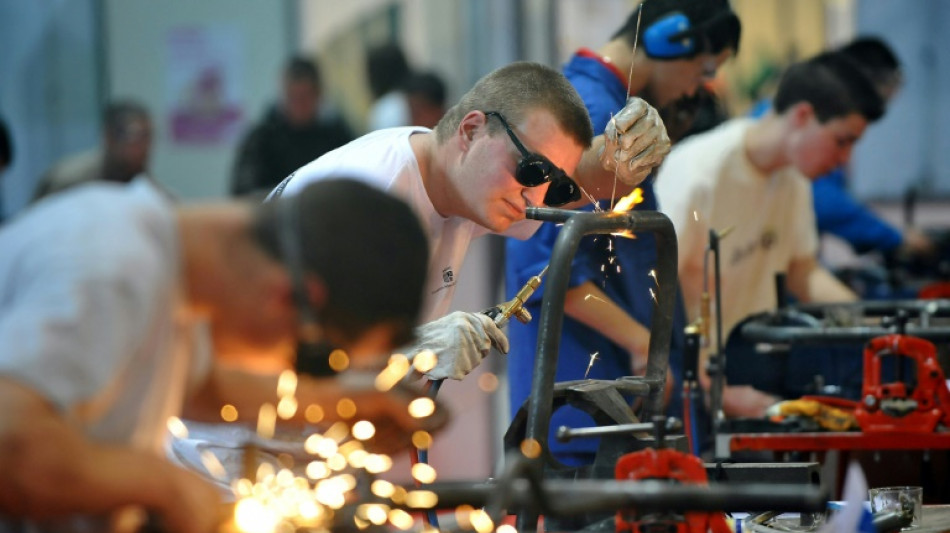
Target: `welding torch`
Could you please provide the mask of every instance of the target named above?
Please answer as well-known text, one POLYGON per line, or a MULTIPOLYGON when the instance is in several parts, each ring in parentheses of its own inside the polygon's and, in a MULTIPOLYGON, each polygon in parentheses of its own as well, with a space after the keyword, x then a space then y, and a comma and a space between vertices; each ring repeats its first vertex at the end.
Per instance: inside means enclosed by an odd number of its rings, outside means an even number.
POLYGON ((543 270, 538 274, 530 278, 519 290, 512 299, 508 301, 484 310, 483 313, 493 319, 496 325, 500 327, 504 326, 510 319, 513 316, 526 325, 532 318, 531 314, 524 306, 527 301, 540 285, 542 279, 548 268, 546 265, 543 270))

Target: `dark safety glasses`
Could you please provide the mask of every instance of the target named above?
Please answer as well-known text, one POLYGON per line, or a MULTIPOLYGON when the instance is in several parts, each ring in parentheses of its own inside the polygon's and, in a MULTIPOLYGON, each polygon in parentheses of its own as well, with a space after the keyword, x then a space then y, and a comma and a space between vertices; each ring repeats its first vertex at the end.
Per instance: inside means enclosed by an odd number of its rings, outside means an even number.
POLYGON ((581 195, 579 186, 561 169, 544 156, 536 153, 529 152, 515 134, 504 117, 499 112, 487 111, 484 115, 497 117, 504 127, 508 135, 523 157, 518 163, 515 173, 516 181, 526 187, 536 187, 546 183, 551 183, 544 197, 544 204, 553 207, 558 207, 580 199, 581 195))

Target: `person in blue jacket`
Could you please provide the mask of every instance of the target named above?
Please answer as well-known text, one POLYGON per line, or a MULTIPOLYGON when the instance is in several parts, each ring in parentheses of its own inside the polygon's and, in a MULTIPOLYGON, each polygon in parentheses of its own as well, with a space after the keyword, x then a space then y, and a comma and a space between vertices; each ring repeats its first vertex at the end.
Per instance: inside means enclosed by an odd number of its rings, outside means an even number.
MULTIPOLYGON (((660 110, 695 94, 703 80, 713 76, 720 65, 738 50, 740 22, 725 0, 650 0, 634 11, 607 43, 596 51, 581 48, 562 69, 580 94, 590 114, 595 133, 603 132, 612 120, 620 123, 627 96, 639 96, 660 110)), ((651 233, 638 233, 634 239, 605 236, 585 236, 572 264, 556 378, 557 382, 585 378, 609 380, 645 372, 653 303, 651 289, 655 292, 655 277, 674 273, 654 272, 656 260, 655 238, 651 233)), ((506 290, 510 296, 548 264, 560 227, 547 223, 527 241, 506 240, 506 290)), ((512 418, 529 396, 538 334, 538 321, 526 325, 511 323, 509 334, 511 342, 508 373, 512 418)), ((585 439, 562 443, 551 437, 549 445, 556 458, 567 465, 591 464, 598 441, 585 439)), ((685 315, 678 297, 670 358, 673 375, 679 389, 685 315)), ((554 413, 550 428, 595 426, 591 416, 567 406, 554 413)), ((635 191, 621 180, 615 180, 616 196, 612 189, 587 191, 600 200, 600 209, 610 209, 614 199, 635 191)), ((611 169, 583 163, 596 159, 600 146, 596 144, 583 158, 576 173, 614 173, 611 169)), ((640 185, 642 201, 635 209, 658 209, 650 177, 640 185)), ((544 288, 543 284, 527 304, 529 311, 539 317, 544 288)))

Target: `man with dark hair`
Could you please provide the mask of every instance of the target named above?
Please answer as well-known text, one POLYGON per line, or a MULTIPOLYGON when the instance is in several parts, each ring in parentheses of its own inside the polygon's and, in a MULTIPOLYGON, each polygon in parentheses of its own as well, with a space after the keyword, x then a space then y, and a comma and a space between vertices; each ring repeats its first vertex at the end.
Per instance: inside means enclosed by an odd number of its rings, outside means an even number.
POLYGON ((300 166, 329 151, 349 142, 353 137, 348 127, 338 116, 321 116, 322 88, 319 69, 313 61, 300 57, 293 57, 286 63, 283 73, 281 102, 269 110, 263 120, 246 135, 239 148, 231 183, 231 192, 235 195, 244 195, 257 192, 265 193, 300 166))
MULTIPOLYGON (((693 95, 704 79, 714 76, 717 68, 739 48, 740 24, 727 2, 716 0, 651 0, 634 10, 612 39, 597 50, 579 49, 564 67, 563 72, 580 93, 589 112, 595 132, 602 133, 615 121, 625 119, 622 112, 629 94, 638 96, 660 109, 693 95)), ((558 363, 557 382, 589 378, 610 380, 645 372, 654 303, 650 291, 655 289, 655 279, 648 274, 656 268, 656 242, 653 233, 638 233, 635 239, 590 236, 582 240, 572 264, 558 363), (591 354, 597 354, 592 367, 591 354)), ((556 225, 545 225, 527 241, 506 240, 506 292, 511 295, 547 265, 561 229, 556 225)), ((538 336, 538 323, 512 324, 509 329, 513 347, 509 359, 510 406, 513 418, 531 392, 531 379, 538 336)), ((611 186, 589 191, 601 200, 600 208, 610 210, 613 201, 631 192, 638 183, 625 181, 620 170, 606 169, 597 156, 606 136, 599 135, 576 171, 580 179, 593 175, 611 186)), ((573 465, 592 463, 598 444, 596 439, 577 439, 564 443, 552 437, 548 442, 559 461, 573 465)), ((673 376, 679 383, 685 321, 681 305, 677 305, 670 361, 673 376)), ((556 411, 550 428, 595 426, 592 416, 568 405, 556 411)), ((639 185, 643 198, 636 210, 657 210, 651 177, 639 185)), ((539 315, 544 286, 529 299, 527 309, 539 315)))
MULTIPOLYGON (((0 531, 32 530, 30 521, 60 531, 105 531, 102 521, 126 506, 142 507, 170 531, 201 533, 217 530, 219 514, 217 490, 198 478, 161 457, 167 419, 183 411, 216 413, 228 402, 248 419, 266 402, 277 403, 277 376, 304 328, 313 341, 324 339, 347 351, 353 366, 377 366, 396 346, 410 338, 420 310, 428 244, 417 219, 405 203, 355 180, 329 179, 302 189, 298 195, 256 207, 242 202, 177 207, 147 182, 93 185, 44 200, 0 231, 0 406, 0 473, 0 531), (234 356, 248 354, 275 371, 242 372, 234 356), (398 259, 382 262, 370 253, 398 259)), ((436 429, 445 421, 438 412, 419 424, 405 409, 410 396, 348 390, 341 381, 300 377, 295 394, 300 405, 319 404, 328 415, 344 396, 359 402, 359 418, 404 429, 403 442, 416 429, 436 429)))
MULTIPOLYGON (((536 63, 520 62, 505 66, 483 77, 442 118, 433 131, 418 127, 396 128, 373 132, 301 168, 272 194, 292 193, 307 183, 341 171, 364 173, 374 183, 401 196, 413 206, 425 226, 432 246, 426 290, 426 308, 419 336, 432 342, 406 348, 410 356, 425 346, 439 355, 439 365, 426 374, 432 379, 461 379, 487 355, 493 346, 507 353, 508 339, 489 317, 481 313, 457 312, 447 315, 470 240, 490 232, 524 238, 535 232, 541 223, 525 220, 525 209, 530 206, 575 206, 583 204, 578 184, 569 177, 591 140, 592 132, 586 109, 571 84, 556 70, 536 63)), ((630 130, 614 139, 625 146, 639 145, 640 149, 621 153, 611 150, 605 158, 621 157, 621 165, 640 155, 640 150, 662 143, 666 132, 655 120, 656 111, 643 107, 642 121, 629 121, 630 130)))
POLYGON ((404 85, 412 70, 401 47, 396 43, 383 43, 367 49, 366 64, 366 72, 367 80, 373 102, 370 108, 367 123, 367 130, 372 131, 380 129, 413 125, 410 121, 411 117, 407 96, 404 90, 404 85))
POLYGON ((418 72, 409 75, 404 84, 404 90, 409 110, 409 121, 407 125, 434 128, 446 111, 446 88, 442 78, 433 72, 418 72))
POLYGON ((127 183, 138 176, 148 179, 147 172, 150 157, 152 136, 152 125, 148 110, 143 104, 132 100, 117 100, 108 104, 102 114, 102 147, 71 156, 54 166, 41 180, 34 195, 34 201, 51 194, 76 185, 97 180, 120 183, 127 183))
MULTIPOLYGON (((661 210, 669 216, 675 226, 679 244, 679 274, 687 312, 693 318, 699 315, 703 285, 716 286, 705 278, 704 263, 709 231, 730 232, 720 243, 722 320, 724 336, 747 315, 771 309, 777 305, 773 279, 776 273, 787 273, 788 289, 801 302, 830 302, 855 300, 855 295, 816 262, 817 241, 809 180, 847 162, 853 146, 868 124, 878 119, 884 111, 883 101, 872 83, 850 58, 831 52, 791 66, 781 79, 772 111, 757 121, 747 118, 733 119, 711 131, 688 138, 672 152, 659 172, 656 188, 661 210)), ((727 386, 723 396, 723 410, 729 416, 760 416, 778 399, 748 386, 727 386)), ((708 388, 708 377, 701 371, 700 382, 708 388)))
MULTIPOLYGON (((934 252, 934 244, 925 234, 913 228, 900 229, 887 222, 853 197, 848 189, 848 174, 846 166, 841 166, 813 181, 813 199, 819 234, 829 233, 845 241, 859 254, 875 250, 885 253, 898 253, 910 255, 926 255, 934 252)), ((902 79, 899 61, 889 46, 879 38, 866 36, 854 40, 839 49, 842 54, 854 60, 870 78, 886 102, 893 98, 901 85, 902 79)))

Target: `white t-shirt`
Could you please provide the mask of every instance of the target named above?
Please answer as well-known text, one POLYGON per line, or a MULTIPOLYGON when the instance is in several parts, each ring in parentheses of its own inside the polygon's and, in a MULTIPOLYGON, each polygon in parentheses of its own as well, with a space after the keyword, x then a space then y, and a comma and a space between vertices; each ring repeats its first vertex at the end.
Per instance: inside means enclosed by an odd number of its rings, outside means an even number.
POLYGON ((371 107, 368 120, 368 129, 372 131, 389 128, 411 126, 410 110, 407 97, 403 91, 391 91, 380 97, 371 107))
MULTIPOLYGON (((791 260, 815 256, 817 249, 817 237, 810 185, 806 177, 790 166, 766 175, 752 165, 743 149, 743 139, 753 120, 736 118, 707 133, 690 138, 677 145, 661 166, 655 186, 660 210, 671 219, 677 233, 680 270, 687 266, 702 268, 710 227, 718 233, 729 231, 720 241, 723 331, 726 336, 733 326, 750 314, 776 308, 775 273, 787 272, 791 260)), ((681 280, 685 284, 698 280, 681 280)))
POLYGON ((48 399, 89 438, 98 442, 129 445, 161 454, 168 416, 178 415, 188 387, 204 377, 210 366, 208 351, 194 348, 205 340, 201 328, 179 315, 180 264, 178 230, 169 201, 144 179, 125 185, 91 183, 42 201, 0 229, 0 374, 25 384, 48 399))
MULTIPOLYGON (((472 239, 487 234, 489 230, 468 219, 456 216, 444 217, 436 211, 426 191, 415 155, 408 139, 414 133, 429 133, 427 128, 407 127, 381 130, 370 133, 324 155, 299 169, 289 179, 282 194, 293 194, 312 182, 330 177, 349 177, 362 180, 389 192, 407 202, 419 218, 429 240, 430 254, 425 291, 425 306, 419 318, 425 322, 447 315, 455 290, 459 272, 472 239)), ((539 223, 532 221, 524 221, 513 226, 504 234, 524 239, 535 231, 539 223)), ((399 258, 379 258, 384 261, 399 258)))

